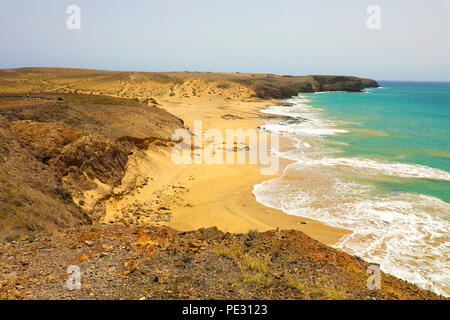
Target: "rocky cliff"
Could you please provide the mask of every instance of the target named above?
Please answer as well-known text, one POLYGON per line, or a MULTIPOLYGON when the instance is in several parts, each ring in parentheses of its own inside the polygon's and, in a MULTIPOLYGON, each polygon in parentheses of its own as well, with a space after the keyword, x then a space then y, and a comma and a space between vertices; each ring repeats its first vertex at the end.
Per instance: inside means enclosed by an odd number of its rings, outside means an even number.
POLYGON ((89 222, 95 212, 101 211, 102 198, 92 198, 90 204, 86 203, 85 193, 101 186, 107 189, 100 196, 108 198, 112 189, 120 184, 125 174, 129 157, 154 143, 168 143, 173 130, 183 127, 183 121, 155 106, 129 100, 103 96, 41 93, 39 94, 4 94, 0 96, 0 234, 16 235, 28 231, 66 227, 89 222))

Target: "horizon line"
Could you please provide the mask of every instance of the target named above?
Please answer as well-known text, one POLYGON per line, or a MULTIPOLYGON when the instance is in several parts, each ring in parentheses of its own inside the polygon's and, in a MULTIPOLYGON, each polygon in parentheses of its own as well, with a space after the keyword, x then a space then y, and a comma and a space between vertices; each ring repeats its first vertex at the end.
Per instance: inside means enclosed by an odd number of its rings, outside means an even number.
POLYGON ((155 73, 206 73, 239 74, 256 74, 265 75, 288 76, 345 76, 363 78, 369 79, 377 81, 406 82, 436 82, 445 83, 450 82, 450 80, 423 80, 389 79, 376 79, 365 76, 352 75, 344 74, 326 74, 320 73, 295 75, 293 74, 287 74, 268 72, 252 72, 230 71, 210 71, 188 70, 155 71, 137 70, 126 70, 110 69, 83 67, 66 67, 44 66, 21 66, 19 67, 0 67, 0 70, 28 69, 32 68, 53 69, 63 69, 86 70, 98 71, 115 72, 132 72, 155 73))

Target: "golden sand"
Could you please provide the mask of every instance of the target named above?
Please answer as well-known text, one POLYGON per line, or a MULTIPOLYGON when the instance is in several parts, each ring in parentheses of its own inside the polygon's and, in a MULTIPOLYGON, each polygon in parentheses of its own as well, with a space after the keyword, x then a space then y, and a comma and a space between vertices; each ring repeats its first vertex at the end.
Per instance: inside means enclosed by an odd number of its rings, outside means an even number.
MULTIPOLYGON (((124 213, 132 215, 135 208, 153 208, 152 215, 140 217, 139 222, 144 224, 149 222, 172 227, 178 230, 184 231, 215 226, 226 232, 247 232, 251 230, 263 231, 276 228, 300 230, 325 244, 334 244, 349 231, 331 227, 310 219, 286 214, 279 210, 269 208, 257 202, 252 192, 254 184, 279 176, 281 171, 290 161, 280 158, 280 170, 272 175, 261 175, 260 166, 251 164, 187 164, 175 165, 170 158, 171 148, 154 146, 143 156, 130 162, 129 171, 138 170, 152 181, 126 196, 107 200, 105 222, 117 222, 124 213), (160 211, 162 219, 156 222, 153 218, 155 211, 160 211)), ((262 124, 258 111, 269 103, 226 99, 221 97, 203 98, 159 100, 167 111, 183 119, 186 127, 192 131, 195 119, 203 122, 203 131, 213 128, 221 130, 240 128, 244 130, 257 127, 262 124), (227 113, 240 118, 228 120, 220 117, 227 113)), ((281 148, 288 148, 290 141, 281 139, 281 148)))

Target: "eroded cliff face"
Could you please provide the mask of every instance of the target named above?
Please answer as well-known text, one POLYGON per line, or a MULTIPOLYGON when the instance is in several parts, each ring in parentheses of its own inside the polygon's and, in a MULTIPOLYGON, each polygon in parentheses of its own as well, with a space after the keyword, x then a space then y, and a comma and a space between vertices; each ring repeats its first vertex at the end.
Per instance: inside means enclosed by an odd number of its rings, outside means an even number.
POLYGON ((239 83, 244 83, 253 89, 255 96, 266 99, 270 98, 281 99, 285 99, 296 95, 300 92, 307 93, 313 92, 334 91, 361 92, 364 88, 371 87, 378 87, 378 83, 374 80, 347 76, 325 76, 321 75, 305 76, 284 76, 268 75, 264 77, 252 77, 248 79, 236 79, 239 83))
POLYGON ((354 77, 342 76, 313 76, 313 78, 316 83, 315 87, 315 91, 340 91, 357 92, 361 92, 364 88, 375 87, 379 87, 378 83, 374 80, 354 77))
MULTIPOLYGON (((23 95, 0 95, 0 233, 15 231, 20 232, 71 226, 90 222, 102 214, 101 202, 112 194, 114 187, 120 185, 126 172, 129 158, 147 148, 149 144, 158 142, 169 143, 173 130, 183 127, 183 121, 155 106, 125 99, 89 95, 85 96, 66 94, 29 94, 23 95), (94 193, 88 201, 85 193, 99 188, 103 191, 94 193)), ((131 182, 130 189, 134 187, 131 182)))

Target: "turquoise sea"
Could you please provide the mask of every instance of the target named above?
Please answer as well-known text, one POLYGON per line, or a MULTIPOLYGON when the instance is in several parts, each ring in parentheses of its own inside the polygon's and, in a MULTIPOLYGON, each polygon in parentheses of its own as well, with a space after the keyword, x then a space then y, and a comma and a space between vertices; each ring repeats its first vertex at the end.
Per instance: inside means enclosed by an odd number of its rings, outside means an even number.
POLYGON ((302 94, 287 100, 293 106, 272 106, 263 112, 291 116, 292 120, 266 124, 265 129, 290 137, 296 144, 295 148, 280 155, 296 161, 285 169, 283 177, 266 181, 254 187, 255 197, 263 204, 280 209, 289 214, 310 217, 353 232, 339 241, 336 247, 380 265, 382 270, 446 296, 450 294, 450 83, 428 82, 399 82, 379 81, 381 88, 371 88, 362 93, 330 92, 311 94, 302 94))
MULTIPOLYGON (((350 130, 348 134, 331 137, 330 142, 343 142, 347 145, 340 148, 348 156, 355 156, 392 162, 418 164, 450 172, 450 83, 408 82, 380 82, 381 89, 366 89, 367 94, 346 94, 341 92, 322 95, 317 99, 311 98, 311 104, 317 106, 325 106, 328 118, 339 119, 355 123, 344 125, 350 130)), ((378 188, 386 192, 405 191, 431 195, 450 203, 450 184, 448 180, 430 179, 381 179, 377 183, 378 188)))

